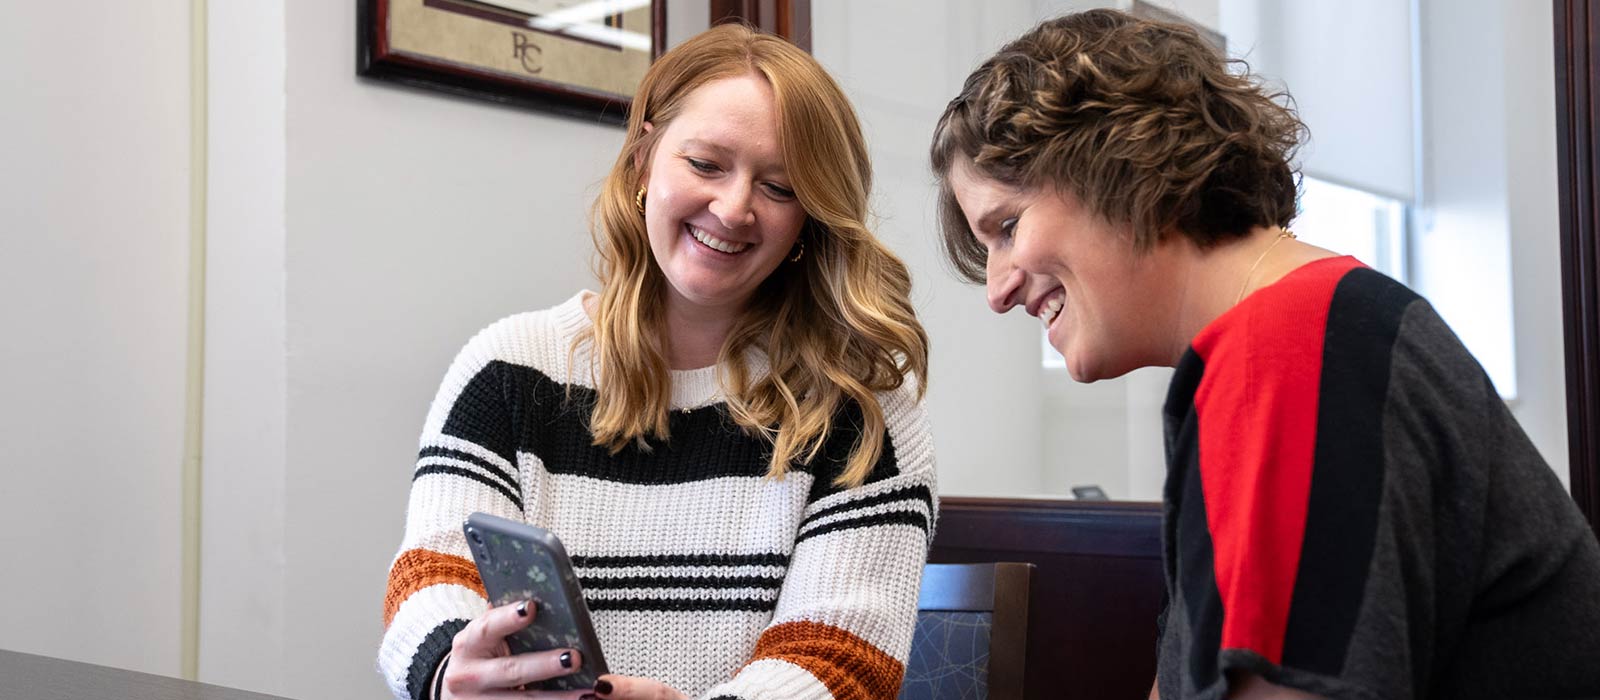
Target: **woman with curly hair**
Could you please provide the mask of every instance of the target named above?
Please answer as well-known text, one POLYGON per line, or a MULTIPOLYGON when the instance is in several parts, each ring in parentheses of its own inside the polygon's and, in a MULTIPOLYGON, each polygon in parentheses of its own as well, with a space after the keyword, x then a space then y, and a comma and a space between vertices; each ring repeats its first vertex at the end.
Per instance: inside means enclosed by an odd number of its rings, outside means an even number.
POLYGON ((592 210, 600 292, 582 292, 554 308, 501 319, 470 340, 449 369, 424 425, 403 542, 390 570, 379 666, 398 697, 855 699, 894 697, 910 647, 919 583, 936 514, 933 457, 922 405, 928 341, 909 301, 909 272, 866 226, 871 170, 857 117, 841 90, 812 57, 780 39, 726 24, 692 38, 653 63, 634 96, 622 149, 592 210), (562 693, 522 689, 525 685, 571 673, 586 663, 577 650, 563 649, 509 656, 504 637, 536 618, 540 606, 527 602, 489 609, 460 526, 474 510, 539 525, 558 534, 572 558, 609 668, 594 688, 562 693))
POLYGON ((1162 615, 1156 692, 1163 698, 1481 698, 1600 697, 1600 547, 1575 505, 1516 423, 1485 373, 1423 298, 1356 260, 1295 240, 1296 185, 1292 159, 1305 131, 1283 95, 1270 94, 1245 70, 1236 71, 1192 30, 1104 10, 1045 21, 975 69, 936 126, 931 155, 941 186, 943 244, 957 271, 987 286, 989 304, 998 314, 1019 306, 1040 319, 1075 380, 1089 382, 1148 366, 1175 366, 1164 410, 1168 467, 1164 496, 1164 551, 1168 604, 1162 615))

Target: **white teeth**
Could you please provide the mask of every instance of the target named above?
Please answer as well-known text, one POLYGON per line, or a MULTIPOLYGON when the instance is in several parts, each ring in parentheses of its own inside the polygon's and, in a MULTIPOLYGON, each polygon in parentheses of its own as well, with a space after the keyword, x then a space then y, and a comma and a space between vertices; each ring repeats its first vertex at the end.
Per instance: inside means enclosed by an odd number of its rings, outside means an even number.
POLYGON ((1064 306, 1064 297, 1058 295, 1052 297, 1044 302, 1039 311, 1039 317, 1043 325, 1048 328, 1055 318, 1057 317, 1064 306))
POLYGON ((714 249, 725 253, 734 254, 738 253, 749 247, 749 243, 739 243, 716 238, 691 225, 690 230, 696 240, 714 249))

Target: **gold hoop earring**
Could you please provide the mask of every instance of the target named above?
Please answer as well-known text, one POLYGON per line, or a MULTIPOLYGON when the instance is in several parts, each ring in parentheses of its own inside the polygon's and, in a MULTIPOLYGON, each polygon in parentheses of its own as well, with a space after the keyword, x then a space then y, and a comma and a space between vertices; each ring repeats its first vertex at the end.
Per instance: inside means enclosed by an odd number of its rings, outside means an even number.
POLYGON ((635 200, 636 209, 642 216, 645 212, 646 186, 641 185, 641 186, 637 192, 635 200))
POLYGON ((788 258, 788 262, 797 262, 803 258, 805 251, 805 244, 803 240, 797 243, 797 247, 792 257, 788 258))

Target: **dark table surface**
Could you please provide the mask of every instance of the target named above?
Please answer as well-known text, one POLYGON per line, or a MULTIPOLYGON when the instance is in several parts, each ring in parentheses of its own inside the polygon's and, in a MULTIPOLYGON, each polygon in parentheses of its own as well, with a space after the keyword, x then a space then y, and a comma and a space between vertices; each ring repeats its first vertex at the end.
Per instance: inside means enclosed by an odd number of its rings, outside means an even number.
POLYGON ((208 684, 48 657, 0 650, 0 698, 36 700, 283 700, 283 698, 208 684))

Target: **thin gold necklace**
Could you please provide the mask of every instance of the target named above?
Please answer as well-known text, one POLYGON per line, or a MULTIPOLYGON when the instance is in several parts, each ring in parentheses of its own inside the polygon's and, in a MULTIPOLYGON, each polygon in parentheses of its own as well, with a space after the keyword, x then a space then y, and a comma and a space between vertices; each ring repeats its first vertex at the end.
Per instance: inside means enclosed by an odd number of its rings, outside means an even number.
POLYGON ((1269 253, 1285 238, 1293 239, 1297 236, 1290 230, 1285 230, 1279 234, 1271 245, 1265 250, 1258 257, 1247 273, 1235 301, 1235 306, 1241 301, 1257 269, 1269 253))

